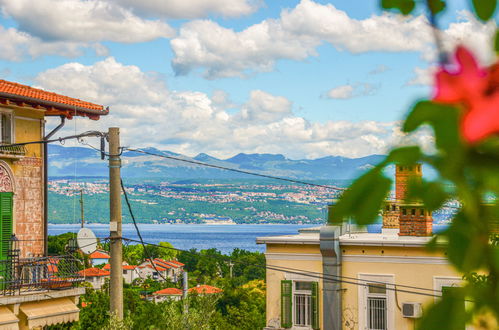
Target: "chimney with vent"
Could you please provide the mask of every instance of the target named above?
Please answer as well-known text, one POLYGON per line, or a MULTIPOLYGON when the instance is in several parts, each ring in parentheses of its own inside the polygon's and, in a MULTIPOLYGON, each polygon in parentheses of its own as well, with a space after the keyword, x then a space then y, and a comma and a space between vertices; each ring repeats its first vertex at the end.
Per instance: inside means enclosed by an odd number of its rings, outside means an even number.
POLYGON ((417 164, 413 165, 396 165, 396 172, 395 195, 399 210, 399 215, 398 219, 399 225, 399 236, 432 236, 432 223, 433 221, 431 212, 425 209, 423 204, 419 201, 411 200, 407 198, 409 182, 422 181, 422 164, 417 164))

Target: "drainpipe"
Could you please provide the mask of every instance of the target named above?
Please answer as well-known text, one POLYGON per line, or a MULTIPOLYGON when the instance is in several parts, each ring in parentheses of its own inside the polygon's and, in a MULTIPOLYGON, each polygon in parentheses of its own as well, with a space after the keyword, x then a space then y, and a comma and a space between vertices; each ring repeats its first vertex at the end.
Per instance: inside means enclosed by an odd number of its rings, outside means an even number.
MULTIPOLYGON (((341 226, 328 226, 322 226, 320 230, 320 248, 322 256, 323 273, 325 278, 340 279, 341 273, 341 253, 339 241, 339 237, 341 234, 341 226)), ((341 330, 342 328, 342 300, 341 281, 329 281, 323 280, 323 322, 322 329, 341 330)))
MULTIPOLYGON (((44 255, 47 256, 48 254, 48 147, 47 143, 43 143, 43 171, 44 183, 43 181, 44 189, 44 255)), ((44 140, 48 140, 58 131, 64 126, 66 118, 65 116, 60 116, 61 121, 60 124, 44 137, 44 140)), ((45 133, 45 125, 44 127, 44 135, 45 133)))

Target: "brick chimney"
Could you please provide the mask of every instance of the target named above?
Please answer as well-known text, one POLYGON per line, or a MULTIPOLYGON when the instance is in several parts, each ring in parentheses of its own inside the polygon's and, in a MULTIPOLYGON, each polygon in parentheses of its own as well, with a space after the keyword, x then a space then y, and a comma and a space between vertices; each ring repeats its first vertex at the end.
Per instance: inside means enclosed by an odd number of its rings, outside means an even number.
POLYGON ((432 236, 432 224, 433 220, 432 217, 431 212, 427 211, 422 203, 409 203, 400 205, 399 230, 399 236, 432 236))
POLYGON ((431 212, 427 211, 424 206, 420 201, 412 201, 407 199, 408 187, 410 181, 422 181, 422 164, 409 165, 411 166, 401 165, 397 165, 396 168, 395 196, 399 211, 398 223, 400 236, 432 236, 432 223, 433 221, 431 212))
POLYGON ((400 212, 399 205, 400 204, 393 200, 391 201, 386 201, 384 205, 384 209, 382 211, 382 229, 393 229, 398 230, 399 226, 399 220, 400 212))
POLYGON ((416 164, 410 166, 400 165, 396 165, 395 182, 395 197, 397 201, 402 202, 406 200, 408 189, 408 185, 410 180, 422 180, 422 168, 421 164, 416 164))

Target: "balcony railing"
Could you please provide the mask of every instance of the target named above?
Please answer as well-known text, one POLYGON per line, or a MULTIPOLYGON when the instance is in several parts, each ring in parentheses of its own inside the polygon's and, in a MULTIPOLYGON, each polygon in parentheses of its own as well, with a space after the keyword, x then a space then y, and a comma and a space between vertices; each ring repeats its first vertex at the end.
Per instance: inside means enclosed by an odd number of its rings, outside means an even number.
POLYGON ((59 290, 71 288, 84 281, 84 277, 77 272, 82 268, 81 261, 72 255, 57 256, 39 257, 19 258, 21 250, 17 247, 20 242, 14 239, 3 246, 8 247, 5 260, 0 260, 0 295, 17 295, 34 291, 55 290, 59 290))
POLYGON ((23 145, 14 145, 16 146, 8 145, 2 145, 0 142, 0 153, 1 155, 20 156, 25 156, 26 154, 26 147, 23 145))

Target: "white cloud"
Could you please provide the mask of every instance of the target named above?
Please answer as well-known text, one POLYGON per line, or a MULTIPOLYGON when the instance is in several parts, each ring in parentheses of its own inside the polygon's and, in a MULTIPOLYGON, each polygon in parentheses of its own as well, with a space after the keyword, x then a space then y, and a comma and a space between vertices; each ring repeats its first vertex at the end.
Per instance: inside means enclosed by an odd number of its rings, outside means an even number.
POLYGON ((438 68, 437 66, 431 66, 426 68, 416 67, 414 69, 415 76, 410 80, 407 83, 407 85, 414 85, 429 86, 433 84, 434 82, 434 76, 438 68))
POLYGON ((339 86, 328 91, 327 93, 327 97, 333 99, 348 99, 352 97, 353 95, 354 89, 352 85, 342 85, 344 86, 339 86))
POLYGON ((158 20, 145 20, 137 16, 130 11, 113 3, 102 0, 89 1, 75 0, 39 0, 35 1, 25 0, 0 0, 3 13, 15 19, 19 25, 19 29, 43 40, 48 41, 91 42, 112 41, 128 43, 149 41, 161 37, 170 37, 174 35, 174 30, 167 24, 158 20))
MULTIPOLYGON (((228 100, 229 96, 218 91, 216 97, 193 91, 170 91, 162 80, 152 73, 145 73, 135 66, 121 64, 111 57, 91 65, 69 63, 41 73, 36 78, 38 85, 48 90, 110 106, 110 115, 103 117, 97 122, 82 118, 67 123, 62 135, 93 129, 106 131, 109 126, 121 127, 123 145, 134 147, 153 146, 189 155, 205 152, 217 157, 229 157, 238 152, 261 152, 282 153, 291 158, 318 157, 329 155, 356 157, 385 152, 397 136, 394 126, 398 124, 372 121, 353 122, 343 121, 311 122, 293 113, 291 103, 288 99, 259 90, 252 91, 248 99, 236 113, 227 113, 220 104, 228 100)), ((57 118, 51 120, 51 125, 57 124, 57 118)))
POLYGON ((26 56, 33 58, 45 55, 56 55, 70 57, 74 57, 82 55, 84 49, 92 49, 97 55, 102 56, 107 54, 107 48, 97 43, 70 42, 56 41, 44 41, 27 33, 18 30, 14 28, 5 28, 0 25, 0 40, 3 40, 0 44, 0 59, 12 61, 22 61, 26 56))
POLYGON ((356 83, 352 85, 349 84, 336 87, 331 89, 326 93, 325 97, 332 99, 350 99, 355 97, 371 95, 375 93, 379 89, 380 85, 375 85, 368 83, 356 83))
MULTIPOLYGON (((180 28, 179 35, 170 41, 175 56, 172 62, 175 72, 180 75, 186 74, 194 70, 200 70, 206 78, 235 77, 242 77, 254 72, 270 71, 279 59, 303 60, 311 56, 317 56, 317 47, 325 42, 340 50, 344 50, 353 53, 362 53, 375 51, 394 52, 419 52, 428 60, 435 60, 434 41, 429 24, 424 16, 406 17, 386 13, 361 20, 350 18, 347 13, 336 8, 331 4, 322 5, 309 0, 302 0, 294 9, 282 11, 279 19, 267 19, 238 32, 221 26, 211 20, 199 20, 188 22, 180 28)), ((470 43, 481 49, 483 54, 492 52, 481 44, 493 34, 494 22, 484 25, 463 12, 460 21, 452 24, 442 33, 446 48, 453 48, 458 42, 470 43)))
POLYGON ((210 14, 217 14, 226 17, 237 17, 250 14, 257 10, 260 5, 260 1, 238 0, 191 0, 187 1, 183 0, 113 0, 122 6, 126 6, 136 11, 145 15, 166 17, 171 18, 189 19, 206 17, 210 14))

